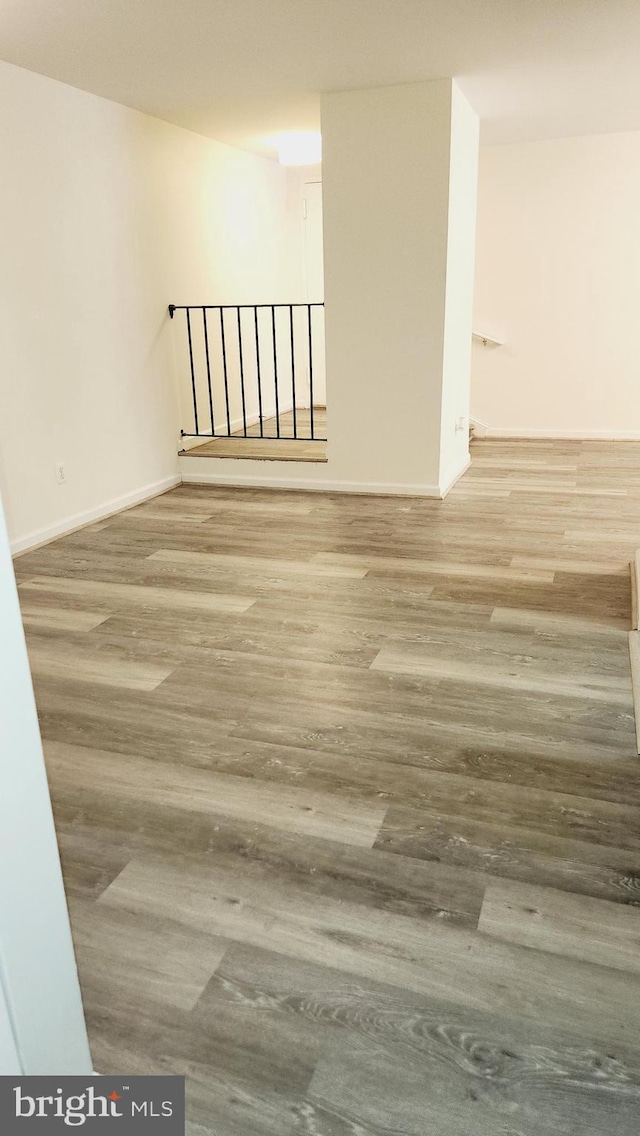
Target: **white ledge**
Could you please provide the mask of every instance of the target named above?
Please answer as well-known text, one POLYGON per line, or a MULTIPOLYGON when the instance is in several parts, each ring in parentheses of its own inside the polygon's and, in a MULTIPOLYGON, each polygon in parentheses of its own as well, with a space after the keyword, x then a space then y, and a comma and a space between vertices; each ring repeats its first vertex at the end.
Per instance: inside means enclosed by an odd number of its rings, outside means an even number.
POLYGON ((491 345, 494 346, 499 346, 503 345, 503 341, 487 334, 476 330, 472 330, 472 338, 473 338, 479 341, 485 346, 491 345))

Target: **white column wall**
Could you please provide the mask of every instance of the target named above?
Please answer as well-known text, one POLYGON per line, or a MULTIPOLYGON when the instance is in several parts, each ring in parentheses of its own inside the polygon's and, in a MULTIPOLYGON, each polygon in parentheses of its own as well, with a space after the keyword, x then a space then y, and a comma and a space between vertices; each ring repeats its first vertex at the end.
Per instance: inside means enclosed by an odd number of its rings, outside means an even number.
POLYGON ((338 477, 369 482, 397 483, 413 489, 435 491, 439 481, 440 387, 442 374, 451 110, 451 81, 442 81, 327 94, 322 98, 325 301, 329 457, 338 477))

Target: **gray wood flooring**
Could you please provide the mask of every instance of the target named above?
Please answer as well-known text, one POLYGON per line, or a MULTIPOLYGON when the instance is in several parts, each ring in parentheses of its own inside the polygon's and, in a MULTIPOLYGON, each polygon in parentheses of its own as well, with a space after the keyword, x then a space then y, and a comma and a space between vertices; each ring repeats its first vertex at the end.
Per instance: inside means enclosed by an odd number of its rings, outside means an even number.
POLYGON ((631 615, 629 564, 640 541, 640 446, 632 443, 486 442, 473 444, 473 466, 445 501, 185 486, 15 560, 95 1068, 106 1073, 174 1072, 187 1075, 190 1136, 636 1136, 640 1129, 640 760, 636 754, 628 643, 631 615))

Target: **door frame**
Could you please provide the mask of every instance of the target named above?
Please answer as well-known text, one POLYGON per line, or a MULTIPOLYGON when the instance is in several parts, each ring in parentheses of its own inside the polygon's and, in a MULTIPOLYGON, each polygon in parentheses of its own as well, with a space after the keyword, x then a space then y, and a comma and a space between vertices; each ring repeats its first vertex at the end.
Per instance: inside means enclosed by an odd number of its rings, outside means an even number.
POLYGON ((43 751, 13 567, 3 509, 0 501, 0 976, 0 1032, 3 1062, 24 1074, 87 1075, 93 1072, 57 845, 43 751))

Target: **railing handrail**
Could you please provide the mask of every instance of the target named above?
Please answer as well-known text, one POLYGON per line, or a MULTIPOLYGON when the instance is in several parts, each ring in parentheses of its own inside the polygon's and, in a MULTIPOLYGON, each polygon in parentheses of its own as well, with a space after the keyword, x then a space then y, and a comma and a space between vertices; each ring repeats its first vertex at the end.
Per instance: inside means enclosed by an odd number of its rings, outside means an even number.
POLYGON ((177 310, 230 310, 245 309, 252 310, 256 309, 312 307, 324 307, 324 301, 317 301, 313 302, 285 302, 250 304, 245 303, 235 304, 196 304, 184 305, 168 304, 168 310, 170 318, 173 318, 173 313, 177 310))
POLYGON ((492 335, 475 329, 473 329, 471 334, 473 338, 482 342, 483 346, 486 346, 490 344, 494 346, 503 346, 504 341, 496 338, 492 335))

